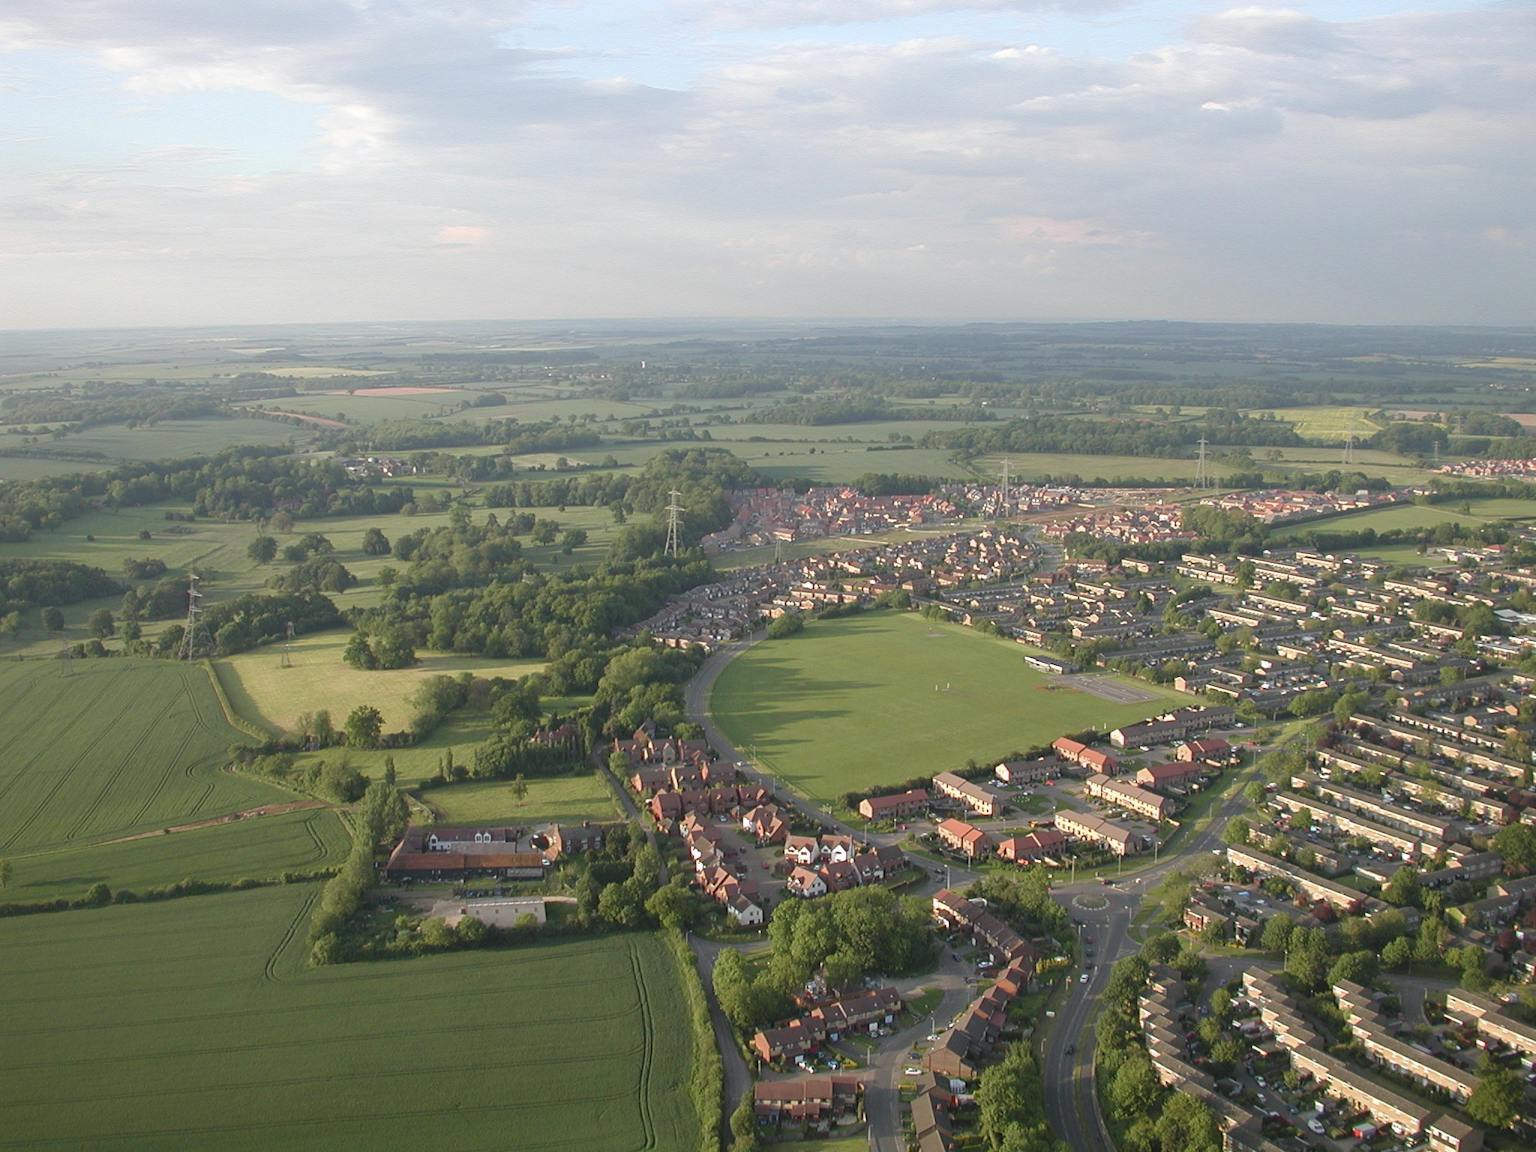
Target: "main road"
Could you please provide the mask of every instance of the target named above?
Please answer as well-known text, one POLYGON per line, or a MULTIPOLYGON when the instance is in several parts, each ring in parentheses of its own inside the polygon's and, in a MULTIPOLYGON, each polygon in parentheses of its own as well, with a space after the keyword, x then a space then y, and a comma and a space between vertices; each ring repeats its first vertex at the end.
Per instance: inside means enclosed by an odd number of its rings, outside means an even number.
MULTIPOLYGON (((1092 935, 1097 959, 1087 981, 1075 980, 1046 1036, 1041 1055, 1047 1121, 1073 1152, 1115 1152, 1094 1089, 1094 1024, 1113 964, 1139 947, 1128 933, 1149 888, 1185 860, 1219 848, 1221 833, 1228 821, 1243 809, 1242 774, 1237 775, 1205 828, 1150 867, 1141 870, 1112 886, 1086 882, 1055 888, 1054 895, 1068 909, 1085 940, 1092 935)), ((719 727, 710 711, 710 694, 722 671, 734 658, 763 638, 761 632, 722 647, 708 657, 686 688, 685 711, 721 756, 735 763, 745 777, 778 795, 784 785, 736 747, 719 727)), ((898 1080, 908 1047, 903 1043, 875 1055, 866 1101, 872 1150, 899 1152, 901 1141, 898 1080)), ((841 833, 868 837, 797 793, 787 797, 806 814, 841 833)), ((946 1020, 964 1004, 964 993, 946 980, 939 1015, 946 1020)), ((976 877, 967 871, 951 878, 964 882, 976 877)), ((925 883, 920 891, 928 892, 937 885, 925 883)))

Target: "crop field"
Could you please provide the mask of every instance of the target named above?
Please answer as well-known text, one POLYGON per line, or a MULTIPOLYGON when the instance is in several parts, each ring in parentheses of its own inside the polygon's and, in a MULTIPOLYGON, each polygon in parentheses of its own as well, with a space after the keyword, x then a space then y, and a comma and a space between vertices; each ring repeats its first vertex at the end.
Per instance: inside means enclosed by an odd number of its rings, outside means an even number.
POLYGON ((420 794, 420 799, 435 812, 441 822, 459 824, 480 824, 600 821, 612 821, 618 818, 612 794, 608 787, 594 772, 581 772, 572 776, 526 780, 527 796, 522 802, 515 798, 512 781, 471 781, 428 790, 420 794))
MULTIPOLYGON (((278 422, 251 418, 210 418, 170 421, 130 428, 124 425, 104 425, 69 435, 60 442, 47 441, 34 447, 45 449, 52 447, 67 453, 102 453, 102 459, 94 461, 32 457, 0 457, 0 480, 94 471, 116 466, 125 461, 151 461, 212 453, 236 445, 278 446, 306 442, 310 437, 304 430, 278 422)), ((0 447, 23 447, 15 440, 0 437, 0 447)))
POLYGON ((1105 730, 1161 712, 1189 698, 1139 682, 1130 682, 1156 699, 1134 704, 1116 704, 1024 667, 1022 647, 955 625, 931 622, 913 613, 881 613, 809 624, 801 636, 758 644, 726 666, 709 702, 715 719, 739 749, 755 751, 763 765, 812 798, 830 802, 843 792, 961 767, 969 757, 981 761, 1048 742, 1065 733, 1094 728, 1105 730))
POLYGON ((1449 505, 1419 505, 1406 504, 1385 508, 1369 509, 1311 522, 1297 526, 1283 534, 1293 535, 1312 529, 1320 531, 1355 532, 1373 528, 1378 533, 1395 529, 1414 530, 1434 527, 1440 524, 1458 522, 1468 525, 1481 522, 1479 517, 1459 512, 1449 505))
POLYGON ((12 857, 14 873, 10 887, 0 891, 0 903, 79 898, 95 882, 107 883, 113 891, 135 891, 168 886, 185 879, 219 882, 273 878, 288 870, 307 871, 340 865, 349 848, 351 840, 336 811, 325 808, 312 808, 159 834, 151 833, 120 841, 12 857))
POLYGON ((1354 433, 1357 440, 1373 434, 1381 427, 1368 419, 1371 409, 1360 407, 1336 406, 1287 408, 1272 410, 1276 419, 1294 424, 1298 435, 1308 439, 1344 444, 1350 432, 1354 433))
MULTIPOLYGON (((384 420, 429 418, 472 397, 473 393, 457 390, 426 393, 414 393, 403 390, 392 390, 390 395, 348 395, 345 391, 311 393, 262 402, 261 407, 282 411, 305 413, 356 423, 369 423, 384 420)), ((272 428, 289 428, 285 424, 273 423, 272 428)))
POLYGON ((289 729, 300 714, 328 708, 338 728, 354 708, 365 703, 381 710, 386 731, 404 728, 414 712, 407 699, 423 679, 433 675, 470 671, 481 677, 517 678, 543 668, 542 661, 495 660, 450 654, 422 652, 417 666, 399 670, 360 671, 344 663, 341 656, 351 631, 339 630, 300 637, 291 645, 291 667, 282 668, 280 646, 271 646, 215 661, 215 666, 237 712, 248 719, 275 728, 289 729))
POLYGON ((222 771, 229 746, 245 739, 226 724, 204 668, 171 662, 125 659, 73 661, 67 679, 56 662, 0 662, 0 817, 0 855, 17 856, 33 851, 82 845, 114 836, 294 799, 287 791, 222 771))
MULTIPOLYGON (((1147 480, 1194 481, 1198 470, 1198 463, 1193 454, 1187 459, 1159 457, 1109 456, 1071 454, 1022 453, 1008 455, 1010 477, 1020 481, 1038 480, 1048 477, 1076 476, 1085 481, 1147 480)), ((990 478, 1000 475, 1003 457, 983 457, 977 461, 978 468, 990 478)), ((1238 469, 1208 459, 1207 470, 1218 479, 1238 469)))
POLYGON ((319 889, 304 885, 0 921, 0 1148, 303 1149, 435 1147, 626 1152, 687 1149, 698 1137, 687 1084, 693 1055, 684 1002, 671 957, 657 937, 638 934, 367 964, 304 967, 305 928, 319 889))

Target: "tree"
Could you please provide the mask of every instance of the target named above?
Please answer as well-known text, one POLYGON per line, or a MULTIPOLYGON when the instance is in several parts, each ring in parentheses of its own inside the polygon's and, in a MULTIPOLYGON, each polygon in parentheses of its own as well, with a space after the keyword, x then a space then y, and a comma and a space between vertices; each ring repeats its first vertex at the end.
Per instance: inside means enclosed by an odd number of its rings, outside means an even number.
POLYGON ((362 748, 373 748, 377 746, 382 730, 383 718, 378 709, 367 705, 359 705, 348 715, 345 725, 347 743, 352 746, 362 748))
POLYGON ((397 770, 393 755, 386 755, 384 762, 384 782, 392 786, 396 784, 397 780, 397 770))
POLYGON ((96 639, 103 640, 113 635, 116 629, 115 623, 112 613, 106 608, 95 610, 88 618, 86 624, 88 632, 96 639))
POLYGON ((1339 957, 1328 971, 1328 982, 1331 987, 1345 981, 1367 985, 1376 974, 1378 967, 1378 960, 1373 952, 1361 950, 1346 953, 1339 957))
POLYGON ((526 799, 528 791, 528 787, 523 773, 518 773, 514 778, 511 789, 515 799, 520 803, 526 799))
POLYGON ((362 549, 365 554, 372 556, 388 556, 391 551, 391 544, 382 531, 376 527, 370 527, 365 532, 362 542, 362 549))
POLYGON ((10 860, 7 858, 0 857, 0 890, 4 890, 9 888, 13 874, 13 866, 10 860))
POLYGON ((1250 823, 1244 818, 1240 816, 1231 819, 1222 831, 1222 840, 1228 845, 1245 845, 1249 837, 1250 823))
POLYGON ((731 1152, 758 1152, 761 1146, 759 1141, 754 1106, 755 1098, 753 1090, 749 1087, 739 1104, 732 1113, 730 1119, 730 1126, 733 1137, 731 1152))
POLYGON ((1222 1144, 1220 1131, 1208 1105, 1192 1095, 1178 1092, 1168 1099, 1156 1123, 1157 1135, 1164 1152, 1220 1152, 1222 1144))
POLYGON ((1507 1127, 1512 1123, 1523 1101, 1523 1089, 1518 1076, 1512 1070, 1486 1062, 1479 1076, 1477 1084, 1466 1103, 1466 1112, 1474 1120, 1495 1129, 1507 1127))
POLYGON ((42 609, 41 618, 43 627, 47 632, 54 633, 62 631, 65 626, 63 613, 58 607, 50 606, 42 609))
POLYGON ((1394 874, 1382 893, 1383 897, 1388 903, 1401 907, 1419 907, 1422 897, 1422 887, 1418 870, 1411 865, 1403 865, 1394 874))
POLYGON ((1536 830, 1527 824, 1515 823, 1502 828, 1493 838, 1492 845, 1493 851, 1504 861, 1507 871, 1525 874, 1536 870, 1536 830))
POLYGON ((247 554, 250 559, 260 564, 270 563, 276 557, 278 550, 278 543, 275 537, 264 535, 259 535, 248 545, 247 554))
POLYGON ((755 1026, 757 1022, 755 1007, 753 982, 740 951, 727 947, 718 954, 711 973, 712 986, 721 1009, 737 1028, 745 1030, 755 1026))
POLYGON ((1382 963, 1388 968, 1395 971, 1400 971, 1406 968, 1413 958, 1413 946, 1406 936, 1398 936, 1387 943, 1384 947, 1381 955, 1382 963))
POLYGON ((1285 966, 1286 972, 1295 978, 1308 990, 1315 990, 1320 987, 1327 974, 1329 956, 1326 935, 1322 929, 1309 929, 1298 927, 1292 931, 1285 966))
POLYGON ((804 630, 805 622, 803 615, 797 612, 790 611, 785 613, 772 621, 765 632, 768 639, 778 639, 787 638, 798 634, 804 630))

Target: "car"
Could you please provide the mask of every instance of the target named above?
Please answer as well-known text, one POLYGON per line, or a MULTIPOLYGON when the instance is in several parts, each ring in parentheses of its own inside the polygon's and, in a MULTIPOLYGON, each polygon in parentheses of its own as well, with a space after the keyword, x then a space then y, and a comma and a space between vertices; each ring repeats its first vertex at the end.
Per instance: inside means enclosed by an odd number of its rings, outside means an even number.
POLYGON ((1075 1054, 1075 1044, 1069 1044, 1065 1050, 1066 1055, 1070 1056, 1075 1054))
POLYGON ((903 1075, 908 1076, 917 1076, 921 1074, 921 1069, 916 1067, 908 1067, 903 1069, 903 1075))
POLYGON ((1307 1121, 1307 1128, 1316 1135, 1325 1135, 1325 1128, 1323 1124, 1315 1119, 1307 1121))
POLYGON ((1089 979, 1089 974, 1085 972, 1080 975, 1080 983, 1087 983, 1089 979))

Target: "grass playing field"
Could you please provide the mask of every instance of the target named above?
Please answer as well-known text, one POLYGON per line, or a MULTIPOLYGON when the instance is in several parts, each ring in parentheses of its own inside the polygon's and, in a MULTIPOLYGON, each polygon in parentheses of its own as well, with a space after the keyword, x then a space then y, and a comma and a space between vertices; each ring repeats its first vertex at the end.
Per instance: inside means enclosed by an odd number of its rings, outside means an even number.
POLYGON ((204 668, 161 661, 117 659, 73 661, 66 679, 55 661, 0 662, 0 809, 0 855, 17 857, 32 851, 87 844, 117 835, 294 799, 289 792, 222 771, 229 746, 245 739, 226 724, 204 668))
POLYGON ((248 719, 276 728, 289 729, 300 714, 327 708, 338 728, 354 708, 365 703, 381 710, 386 731, 398 730, 408 723, 414 711, 407 699, 424 678, 434 675, 469 671, 480 677, 518 678, 543 667, 540 661, 493 660, 424 651, 415 667, 385 671, 359 671, 342 662, 342 653, 351 632, 335 631, 300 637, 291 646, 291 667, 282 668, 280 646, 263 648, 214 662, 235 710, 248 719))
POLYGON ((606 784, 593 772, 581 772, 573 776, 527 780, 527 797, 521 801, 515 799, 513 781, 470 781, 425 791, 419 797, 437 816, 440 822, 456 824, 484 824, 601 821, 611 822, 619 817, 612 794, 606 784))
POLYGON ((1155 695, 1155 700, 1121 705, 1065 686, 1061 680, 1026 669, 1019 645, 908 613, 878 613, 837 620, 812 622, 798 638, 760 643, 732 662, 719 677, 710 702, 714 717, 739 749, 754 749, 765 766, 814 799, 831 800, 844 792, 960 767, 971 757, 981 761, 1048 742, 1065 733, 1091 728, 1104 730, 1154 714, 1189 698, 1135 681, 1134 686, 1155 695))
POLYGON ((1275 409, 1273 413, 1276 418, 1294 425, 1298 434, 1305 438, 1319 441, 1344 443, 1352 431, 1357 441, 1380 431, 1380 426, 1368 419, 1370 409, 1361 407, 1333 406, 1275 409))
POLYGON ((657 937, 637 934, 381 963, 303 968, 305 928, 317 888, 289 886, 137 906, 0 920, 0 1148, 269 1149, 405 1148, 451 1145, 454 1149, 672 1151, 692 1147, 698 1137, 687 1085, 693 1055, 684 1002, 672 960, 657 937))
POLYGON ((114 892, 162 887, 187 879, 226 883, 246 878, 267 880, 289 870, 308 871, 339 865, 350 847, 350 837, 334 809, 316 808, 167 833, 14 857, 12 884, 0 893, 0 902, 34 902, 79 898, 96 882, 106 883, 114 892))

